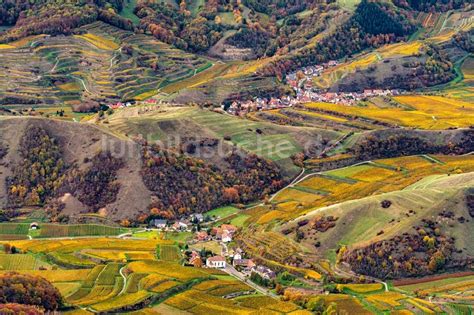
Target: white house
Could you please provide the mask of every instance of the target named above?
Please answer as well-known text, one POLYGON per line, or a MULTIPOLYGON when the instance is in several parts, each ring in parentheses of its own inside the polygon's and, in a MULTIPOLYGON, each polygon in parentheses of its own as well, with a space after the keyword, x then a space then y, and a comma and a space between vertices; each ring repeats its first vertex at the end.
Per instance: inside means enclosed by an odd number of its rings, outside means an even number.
POLYGON ((215 256, 208 258, 206 262, 206 266, 210 268, 222 269, 226 267, 226 261, 224 257, 222 256, 215 256))
POLYGON ((227 243, 232 241, 232 234, 230 233, 226 230, 224 230, 222 234, 222 242, 227 243))

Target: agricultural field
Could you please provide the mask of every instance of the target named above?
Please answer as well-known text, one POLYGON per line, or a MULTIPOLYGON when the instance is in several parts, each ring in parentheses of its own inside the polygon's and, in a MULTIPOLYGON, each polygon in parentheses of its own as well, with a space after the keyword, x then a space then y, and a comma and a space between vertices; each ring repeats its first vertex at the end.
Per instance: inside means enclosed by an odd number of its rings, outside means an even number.
POLYGON ((38 36, 27 38, 2 46, 0 53, 0 69, 4 69, 0 77, 6 78, 2 81, 2 105, 17 106, 51 107, 61 104, 73 105, 85 100, 113 102, 120 100, 142 100, 156 94, 165 86, 193 76, 211 67, 212 63, 207 59, 183 52, 156 40, 150 36, 134 34, 100 22, 81 27, 82 35, 53 37, 47 36, 38 36), (142 56, 138 65, 137 57, 127 55, 120 50, 125 45, 129 45, 142 56), (158 74, 150 67, 155 61, 163 65, 158 74), (39 71, 45 75, 38 81, 33 74, 39 71))
POLYGON ((379 160, 358 165, 311 175, 307 175, 305 179, 281 192, 272 200, 273 208, 260 217, 259 222, 266 223, 272 220, 292 218, 306 212, 310 209, 316 209, 345 201, 357 199, 377 194, 387 193, 404 189, 428 176, 435 175, 466 173, 474 171, 472 155, 461 157, 451 157, 435 156, 431 159, 421 156, 416 156, 379 160), (436 163, 439 159, 442 163, 436 163))
POLYGON ((128 229, 116 227, 111 227, 103 225, 84 224, 78 225, 68 225, 46 224, 42 224, 40 230, 38 238, 66 237, 89 236, 110 236, 122 234, 128 232, 128 229))
POLYGON ((139 305, 151 314, 158 314, 157 310, 164 309, 201 314, 206 311, 222 311, 224 306, 231 306, 236 312, 249 314, 257 310, 278 311, 288 313, 298 310, 302 312, 297 305, 260 295, 255 295, 254 289, 240 281, 228 276, 219 270, 184 267, 179 263, 181 255, 173 241, 145 239, 141 240, 130 240, 102 238, 83 238, 64 240, 42 240, 10 241, 10 245, 27 254, 0 254, 0 273, 12 270, 22 273, 46 277, 60 291, 67 305, 92 312, 115 312, 131 308, 135 305, 139 305), (74 264, 80 260, 89 261, 87 265, 74 264), (223 298, 233 293, 236 298, 223 298), (57 257, 62 257, 63 263, 58 263, 57 257), (248 296, 238 297, 243 294, 251 294, 248 296))
POLYGON ((3 223, 1 224, 0 225, 0 240, 9 240, 22 239, 26 239, 29 232, 29 224, 25 223, 3 223))
POLYGON ((474 105, 471 103, 438 96, 424 96, 404 96, 394 97, 395 101, 401 105, 398 107, 380 108, 373 104, 369 104, 366 106, 348 106, 336 104, 318 103, 309 103, 304 106, 309 110, 324 113, 332 112, 347 117, 358 117, 375 121, 379 121, 391 124, 395 126, 400 126, 431 130, 468 127, 472 125, 472 121, 474 117, 474 105))
POLYGON ((108 118, 108 123, 102 126, 116 133, 130 136, 140 135, 151 141, 161 141, 168 142, 170 133, 185 137, 189 135, 221 139, 225 145, 236 145, 241 148, 274 161, 282 167, 285 175, 293 176, 299 172, 299 168, 294 165, 291 159, 292 155, 301 151, 304 145, 316 137, 323 137, 329 139, 334 139, 338 137, 339 133, 315 128, 300 129, 288 126, 280 126, 266 122, 257 122, 194 107, 163 107, 155 108, 150 106, 143 108, 129 108, 118 111, 108 118))

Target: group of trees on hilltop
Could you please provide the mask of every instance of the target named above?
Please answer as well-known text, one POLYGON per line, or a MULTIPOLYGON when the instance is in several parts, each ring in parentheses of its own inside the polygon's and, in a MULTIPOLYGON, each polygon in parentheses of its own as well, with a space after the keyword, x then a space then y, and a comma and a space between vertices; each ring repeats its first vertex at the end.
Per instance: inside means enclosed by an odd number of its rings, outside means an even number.
POLYGON ((275 75, 282 76, 288 72, 304 66, 326 62, 330 60, 336 60, 354 54, 370 47, 379 47, 385 44, 401 40, 414 31, 415 27, 406 15, 399 11, 394 10, 388 4, 363 0, 357 8, 353 16, 345 23, 337 28, 334 32, 323 39, 314 46, 305 48, 293 55, 282 58, 269 64, 259 71, 264 75, 275 75))
POLYGON ((407 0, 393 0, 394 4, 402 8, 411 9, 419 11, 432 12, 439 12, 437 11, 445 12, 450 10, 457 9, 461 8, 472 2, 468 0, 407 0))
POLYGON ((463 154, 468 153, 474 150, 474 130, 463 130, 458 141, 454 142, 449 142, 436 145, 431 140, 414 135, 397 134, 386 137, 382 134, 377 136, 373 135, 368 136, 350 149, 351 153, 363 160, 382 158, 387 158, 399 156, 404 156, 422 154, 463 154))
POLYGON ((254 52, 257 56, 268 55, 273 54, 268 52, 268 48, 271 38, 270 34, 262 28, 257 26, 251 27, 245 26, 239 31, 231 37, 227 39, 226 43, 234 46, 240 48, 252 48, 254 52))
POLYGON ((271 16, 275 16, 276 19, 280 19, 285 17, 305 10, 311 8, 317 4, 318 4, 318 1, 312 0, 288 0, 284 1, 278 0, 243 0, 242 3, 251 9, 257 12, 264 13, 271 16))
MULTIPOLYGON (((36 276, 20 274, 13 272, 0 275, 0 304, 14 303, 35 306, 48 311, 55 311, 62 306, 62 299, 58 290, 50 283, 46 279, 36 276)), ((4 308, 8 309, 25 309, 22 307, 11 305, 4 308)), ((26 309, 32 310, 32 307, 26 309)))
POLYGON ((75 196, 92 211, 96 211, 115 201, 121 185, 117 181, 117 173, 124 165, 123 160, 113 156, 108 152, 101 151, 90 160, 90 166, 84 170, 74 169, 69 171, 59 192, 61 194, 68 192, 75 196))
POLYGON ((201 213, 223 205, 234 203, 244 203, 261 198, 266 195, 279 189, 284 184, 278 167, 274 164, 253 154, 245 154, 234 152, 230 154, 224 159, 229 168, 221 169, 196 158, 191 157, 168 150, 163 149, 156 145, 145 145, 142 152, 143 166, 141 173, 144 182, 148 189, 154 193, 156 199, 151 206, 150 217, 160 217, 169 218, 178 217, 184 214, 195 212, 201 213))
MULTIPOLYGON (((416 232, 412 233, 405 233, 390 239, 376 242, 366 247, 350 250, 344 247, 340 249, 338 255, 339 259, 347 262, 355 272, 383 279, 393 279, 405 277, 417 277, 432 274, 441 271, 466 268, 469 264, 473 262, 473 258, 465 255, 459 255, 460 251, 455 247, 454 238, 444 235, 438 223, 430 220, 423 220, 423 224, 415 227, 416 232)), ((439 218, 445 220, 453 220, 452 213, 440 213, 439 218)))
POLYGON ((115 201, 120 187, 116 180, 118 170, 123 167, 124 163, 122 159, 114 157, 108 152, 101 151, 90 159, 85 160, 87 167, 80 169, 75 165, 66 165, 60 143, 43 128, 38 126, 30 126, 22 137, 19 148, 20 162, 12 168, 13 173, 7 180, 9 206, 13 208, 26 205, 35 206, 41 206, 52 203, 54 199, 68 193, 72 194, 92 211, 96 211, 105 206, 115 201))

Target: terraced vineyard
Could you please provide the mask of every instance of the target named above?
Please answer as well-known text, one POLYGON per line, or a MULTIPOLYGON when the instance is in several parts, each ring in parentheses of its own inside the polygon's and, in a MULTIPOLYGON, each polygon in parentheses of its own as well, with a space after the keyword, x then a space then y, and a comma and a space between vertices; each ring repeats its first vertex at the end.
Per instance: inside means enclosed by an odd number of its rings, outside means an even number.
POLYGON ((474 118, 474 107, 473 103, 440 96, 407 95, 394 97, 390 99, 373 98, 362 105, 349 106, 341 104, 317 103, 308 103, 293 109, 284 109, 250 114, 261 120, 273 121, 288 124, 355 131, 386 128, 388 126, 394 126, 412 127, 420 129, 435 130, 453 128, 470 127, 474 118))
POLYGON ((283 314, 298 310, 303 314, 307 314, 293 303, 280 301, 259 295, 230 299, 225 297, 231 294, 253 293, 254 289, 239 281, 225 276, 223 272, 213 269, 207 269, 184 267, 178 263, 165 260, 176 260, 178 253, 172 241, 150 240, 127 240, 99 238, 100 239, 82 239, 58 241, 38 240, 12 242, 11 245, 31 253, 26 255, 1 255, 0 264, 7 267, 2 270, 8 270, 7 262, 14 258, 18 267, 14 269, 21 273, 43 276, 53 283, 64 297, 67 304, 87 312, 117 312, 150 306, 146 311, 152 314, 159 314, 164 311, 178 312, 184 310, 199 315, 204 311, 222 311, 224 306, 230 306, 237 313, 249 314, 258 310, 265 311, 279 309, 283 314), (86 268, 76 269, 66 268, 62 265, 48 264, 39 260, 32 260, 34 255, 54 256, 58 254, 76 256, 104 254, 113 251, 124 260, 105 263, 90 259, 91 265, 86 268), (142 257, 135 261, 129 259, 129 254, 134 255, 140 251, 144 253, 153 251, 157 246, 161 247, 162 261, 152 257, 142 257), (42 270, 38 270, 38 265, 42 265, 42 270))
POLYGON ((3 70, 1 76, 2 104, 13 107, 21 105, 50 106, 64 103, 73 105, 88 100, 109 103, 121 100, 144 99, 158 93, 160 89, 170 84, 193 76, 213 66, 209 60, 178 50, 156 40, 152 36, 134 34, 97 21, 80 29, 82 35, 68 36, 39 36, 23 39, 5 46, 0 51, 0 66, 3 70), (127 52, 123 52, 123 47, 127 47, 127 52))
POLYGON ((381 194, 404 189, 428 176, 466 173, 474 171, 472 155, 460 157, 436 156, 431 157, 425 156, 417 156, 378 160, 357 165, 307 176, 296 184, 282 191, 273 199, 274 207, 259 218, 258 222, 262 224, 275 220, 287 220, 301 215, 311 210, 349 200, 357 199, 376 194, 381 194))

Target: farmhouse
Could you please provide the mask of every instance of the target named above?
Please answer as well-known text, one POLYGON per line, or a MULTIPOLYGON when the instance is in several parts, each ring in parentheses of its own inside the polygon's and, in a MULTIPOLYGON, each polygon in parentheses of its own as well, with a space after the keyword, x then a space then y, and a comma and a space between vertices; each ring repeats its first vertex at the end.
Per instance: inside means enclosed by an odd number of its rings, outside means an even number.
POLYGON ((258 274, 263 278, 268 279, 274 279, 276 276, 275 272, 264 266, 260 265, 253 268, 252 267, 252 272, 254 272, 258 274))
POLYGON ((172 225, 174 226, 172 226, 174 230, 179 231, 183 231, 187 230, 188 226, 186 223, 179 221, 176 222, 172 225))
POLYGON ((31 223, 29 228, 33 230, 39 229, 39 224, 37 222, 33 222, 31 223))
POLYGON ((163 229, 166 228, 167 224, 167 220, 161 219, 155 219, 150 222, 151 225, 156 227, 157 228, 163 229))
POLYGON ((221 240, 222 238, 222 242, 227 243, 232 241, 232 235, 229 231, 225 230, 222 233, 221 240))
POLYGON ((224 257, 222 256, 214 256, 207 259, 206 264, 207 267, 212 268, 221 269, 226 267, 226 261, 224 257))
POLYGON ((207 232, 205 231, 198 231, 200 232, 196 232, 195 236, 196 240, 201 241, 205 241, 209 240, 209 236, 207 232))
POLYGON ((248 271, 255 267, 255 263, 250 259, 234 259, 233 262, 233 266, 243 268, 243 269, 248 271))
POLYGON ((223 224, 222 223, 221 228, 223 231, 227 231, 228 233, 233 234, 237 231, 237 227, 233 225, 229 224, 223 224))

